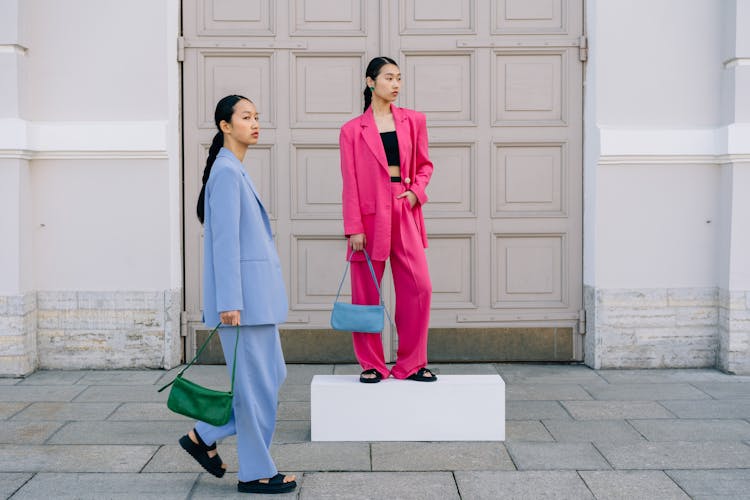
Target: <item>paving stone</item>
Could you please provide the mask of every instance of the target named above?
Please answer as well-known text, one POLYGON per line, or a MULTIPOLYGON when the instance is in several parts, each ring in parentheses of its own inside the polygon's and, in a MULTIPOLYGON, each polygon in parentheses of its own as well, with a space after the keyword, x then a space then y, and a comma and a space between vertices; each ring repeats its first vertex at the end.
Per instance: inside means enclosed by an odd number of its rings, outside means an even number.
POLYGON ((339 365, 335 365, 334 371, 333 375, 359 375, 362 370, 361 366, 357 364, 343 364, 339 365))
POLYGON ((20 412, 15 415, 11 420, 44 421, 80 421, 103 420, 113 413, 119 404, 118 402, 98 403, 79 403, 57 402, 37 402, 30 405, 20 412))
POLYGON ((593 420, 589 421, 577 420, 544 420, 543 424, 552 435, 555 441, 562 442, 608 442, 625 443, 645 440, 633 427, 623 420, 593 420))
POLYGON ((380 442, 372 444, 372 470, 383 471, 449 471, 478 469, 483 470, 514 470, 515 468, 503 444, 499 442, 380 442))
POLYGON ((287 374, 286 383, 293 385, 309 385, 311 382, 314 375, 319 374, 332 375, 334 369, 333 365, 316 365, 294 364, 287 364, 287 374))
POLYGON ((585 366, 577 365, 536 365, 514 364, 497 364, 496 366, 506 384, 526 383, 547 384, 608 384, 605 380, 599 376, 597 372, 585 366))
POLYGON ((12 417, 20 412, 25 408, 30 405, 28 403, 16 402, 0 402, 0 420, 4 420, 12 417))
POLYGON ((704 392, 717 399, 737 399, 750 398, 750 383, 731 383, 713 382, 711 383, 694 383, 692 385, 704 392))
POLYGON ((299 420, 310 421, 310 410, 311 404, 308 402, 281 402, 279 405, 277 415, 277 420, 299 420))
POLYGON ((650 441, 735 441, 750 440, 750 423, 744 420, 696 419, 677 419, 661 420, 633 420, 629 423, 650 441))
POLYGON ((160 500, 187 499, 199 474, 173 473, 169 474, 109 473, 42 473, 37 475, 14 495, 13 500, 49 498, 52 491, 54 500, 69 500, 131 499, 135 498, 160 500))
POLYGON ((48 401, 71 401, 87 388, 80 386, 30 386, 14 385, 12 386, 0 386, 0 401, 7 402, 25 402, 48 401))
POLYGON ((299 498, 303 500, 323 499, 340 500, 390 500, 394 499, 405 500, 418 500, 427 499, 441 500, 460 499, 453 476, 450 472, 425 472, 411 473, 407 472, 395 473, 380 472, 358 473, 337 473, 319 472, 305 474, 299 498))
POLYGON ((92 371, 88 372, 79 380, 75 383, 86 385, 141 385, 154 384, 164 376, 164 370, 103 370, 101 371, 92 371))
POLYGON ((23 381, 23 379, 22 378, 18 378, 0 377, 0 386, 4 386, 15 385, 23 381))
MULTIPOLYGON (((142 472, 150 473, 169 472, 190 472, 201 473, 206 471, 186 452, 177 444, 177 439, 174 439, 174 445, 164 445, 159 448, 142 472)), ((225 440, 218 444, 218 451, 223 461, 227 466, 227 472, 237 472, 238 466, 236 445, 225 440)))
POLYGON ((456 375, 498 375, 498 370, 493 364, 481 363, 445 363, 443 364, 429 364, 428 366, 435 374, 456 375))
POLYGON ((642 418, 674 418, 673 414, 658 403, 650 401, 566 401, 561 403, 570 414, 577 420, 616 420, 642 418))
POLYGON ((165 420, 178 421, 178 420, 190 422, 194 420, 169 410, 165 403, 126 403, 119 406, 116 411, 109 416, 106 420, 113 421, 161 421, 165 420))
POLYGON ((520 443, 516 442, 505 445, 519 470, 607 470, 612 469, 591 443, 520 443))
POLYGON ((370 459, 370 446, 366 443, 360 443, 309 442, 307 443, 296 443, 273 445, 271 449, 272 456, 277 466, 281 470, 318 471, 356 471, 371 470, 370 459))
POLYGON ((168 389, 158 394, 156 385, 150 385, 128 386, 122 385, 118 386, 74 386, 83 391, 79 395, 74 402, 161 402, 165 405, 169 393, 168 389))
POLYGON ((40 385, 44 386, 63 385, 70 385, 74 384, 86 375, 89 372, 79 370, 73 371, 51 370, 40 370, 33 373, 18 383, 21 385, 40 385))
POLYGON ((750 468, 750 446, 739 442, 720 441, 716 442, 649 442, 625 444, 599 443, 597 447, 615 469, 703 469, 750 468))
POLYGON ((597 400, 645 401, 711 399, 708 395, 692 386, 688 384, 662 384, 653 383, 649 384, 613 384, 604 386, 598 385, 584 388, 597 400))
POLYGON ((526 401, 537 400, 589 400, 593 399, 589 393, 584 390, 581 386, 572 384, 513 384, 506 386, 506 400, 522 400, 526 401))
POLYGON ((63 422, 36 422, 8 421, 0 425, 0 444, 42 444, 56 431, 63 425, 63 422))
POLYGON ((686 500, 690 498, 684 491, 662 471, 581 471, 580 475, 597 498, 617 500, 642 499, 677 500, 686 500))
POLYGON ((310 442, 311 436, 311 425, 309 421, 303 421, 290 420, 286 421, 278 421, 276 427, 273 438, 273 442, 280 444, 289 443, 310 442))
POLYGON ((534 420, 525 421, 519 420, 506 421, 506 442, 515 441, 540 442, 555 441, 541 422, 534 420))
MULTIPOLYGON (((11 495, 28 481, 32 476, 32 474, 20 473, 0 473, 0 498, 10 498, 11 495)), ((45 498, 49 498, 48 494, 45 498)))
POLYGON ((139 472, 157 450, 157 446, 139 446, 117 445, 96 446, 88 445, 77 446, 55 445, 0 445, 0 472, 139 472))
POLYGON ((310 385, 290 385, 284 384, 279 391, 279 401, 284 402, 309 402, 311 398, 311 392, 310 385))
MULTIPOLYGON (((210 388, 225 391, 229 389, 231 382, 231 375, 228 371, 226 365, 193 365, 184 375, 185 378, 200 385, 210 388)), ((152 371, 152 373, 159 374, 164 373, 153 382, 146 382, 158 388, 173 380, 176 376, 184 367, 183 365, 167 372, 152 371)), ((110 384, 114 386, 120 384, 110 384)), ((168 392, 168 389, 163 392, 168 392)))
POLYGON ((597 370, 597 374, 612 384, 627 383, 631 384, 640 383, 672 383, 713 382, 735 382, 750 381, 750 377, 733 375, 726 374, 714 369, 614 369, 612 370, 597 370))
POLYGON ((685 419, 708 419, 712 418, 721 419, 739 419, 750 418, 750 400, 717 400, 695 401, 665 401, 660 403, 677 417, 685 419))
MULTIPOLYGON (((242 493, 237 491, 237 483, 238 481, 236 473, 227 473, 223 478, 217 478, 207 473, 201 474, 195 487, 190 497, 191 500, 213 500, 218 498, 244 500, 250 498, 263 498, 269 495, 252 494, 242 493)), ((303 474, 299 473, 284 471, 285 474, 291 474, 296 475, 297 488, 291 492, 283 494, 273 494, 274 500, 281 499, 297 499, 305 479, 303 474)))
POLYGON ((665 472, 691 497, 697 500, 706 499, 715 499, 720 498, 726 500, 732 499, 743 500, 748 498, 748 491, 750 491, 750 469, 731 469, 729 470, 669 470, 665 472))
POLYGON ((103 421, 105 422, 93 421, 95 422, 72 422, 66 425, 49 440, 50 444, 123 444, 134 445, 171 444, 175 442, 190 429, 191 425, 183 421, 133 422, 103 421))
POLYGON ((531 471, 457 471, 455 475, 457 485, 462 498, 475 500, 534 499, 576 500, 593 499, 585 484, 576 472, 556 471, 543 472, 531 471))
POLYGON ((506 401, 506 421, 513 420, 528 420, 557 419, 571 419, 571 417, 564 407, 558 401, 506 401))

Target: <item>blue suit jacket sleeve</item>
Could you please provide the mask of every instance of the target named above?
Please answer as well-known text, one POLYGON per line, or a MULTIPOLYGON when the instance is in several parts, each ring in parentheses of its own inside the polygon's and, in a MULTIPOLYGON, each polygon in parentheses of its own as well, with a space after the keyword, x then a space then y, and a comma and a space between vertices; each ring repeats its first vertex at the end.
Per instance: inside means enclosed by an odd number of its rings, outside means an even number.
POLYGON ((211 173, 210 179, 210 192, 208 201, 211 207, 210 214, 213 233, 213 267, 215 279, 216 305, 218 312, 244 310, 243 301, 240 256, 240 184, 242 180, 238 174, 229 168, 223 168, 211 173))

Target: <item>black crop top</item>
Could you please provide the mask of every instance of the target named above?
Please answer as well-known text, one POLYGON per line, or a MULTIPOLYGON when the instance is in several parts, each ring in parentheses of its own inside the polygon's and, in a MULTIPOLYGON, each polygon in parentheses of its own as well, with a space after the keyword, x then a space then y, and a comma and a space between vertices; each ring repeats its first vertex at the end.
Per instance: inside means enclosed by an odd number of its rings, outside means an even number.
POLYGON ((387 159, 388 165, 400 166, 400 158, 396 131, 392 131, 388 132, 384 132, 380 133, 387 159))

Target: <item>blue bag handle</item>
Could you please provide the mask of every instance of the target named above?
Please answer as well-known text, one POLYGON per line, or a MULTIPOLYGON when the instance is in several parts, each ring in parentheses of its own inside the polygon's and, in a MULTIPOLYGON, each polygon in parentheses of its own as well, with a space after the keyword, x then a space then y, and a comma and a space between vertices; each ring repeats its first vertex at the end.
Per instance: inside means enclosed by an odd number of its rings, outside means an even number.
MULTIPOLYGON (((362 251, 363 251, 374 283, 379 295, 380 303, 383 307, 390 324, 395 327, 388 312, 387 308, 384 303, 379 285, 369 255, 363 247, 362 251)), ((337 294, 334 303, 339 301, 339 297, 346 277, 351 263, 351 256, 347 260, 347 264, 342 279, 338 288, 337 294)), ((351 255, 355 254, 352 251, 351 255)))

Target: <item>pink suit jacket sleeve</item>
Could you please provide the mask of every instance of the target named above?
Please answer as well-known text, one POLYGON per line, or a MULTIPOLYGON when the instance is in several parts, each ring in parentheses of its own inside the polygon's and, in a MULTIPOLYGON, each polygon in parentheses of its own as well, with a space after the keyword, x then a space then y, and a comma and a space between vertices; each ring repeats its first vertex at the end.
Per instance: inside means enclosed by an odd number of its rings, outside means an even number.
POLYGON ((364 233, 365 231, 361 216, 359 204, 359 198, 355 168, 354 147, 350 129, 344 126, 341 130, 339 139, 340 149, 340 165, 343 183, 342 196, 344 227, 344 232, 347 237, 354 234, 364 233))
POLYGON ((434 167, 428 156, 428 135, 426 125, 426 118, 424 114, 415 112, 416 132, 416 136, 414 140, 415 148, 415 174, 413 182, 409 188, 417 197, 420 204, 425 204, 428 200, 425 190, 430 180, 434 167))

